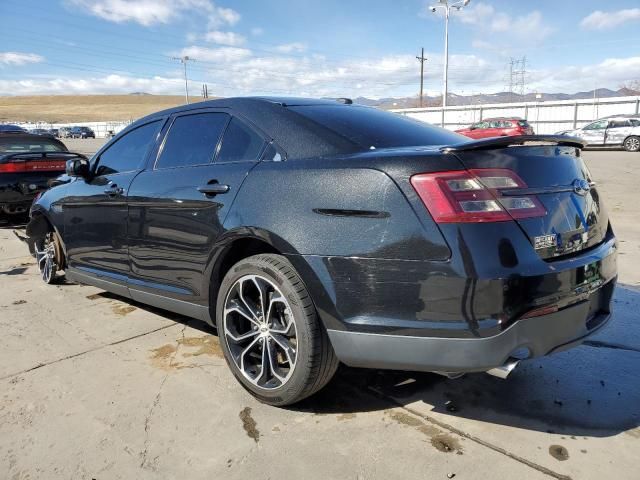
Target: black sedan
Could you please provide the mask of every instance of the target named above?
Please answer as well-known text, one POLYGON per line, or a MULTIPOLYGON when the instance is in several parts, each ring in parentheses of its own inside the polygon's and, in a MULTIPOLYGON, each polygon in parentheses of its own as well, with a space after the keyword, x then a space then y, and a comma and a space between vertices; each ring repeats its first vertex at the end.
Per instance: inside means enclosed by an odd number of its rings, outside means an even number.
POLYGON ((38 260, 44 281, 54 281, 56 269, 65 269, 68 279, 101 287, 116 294, 199 319, 216 326, 225 358, 238 381, 261 401, 275 405, 288 405, 316 392, 330 380, 340 360, 350 366, 431 371, 454 377, 466 372, 487 371, 504 377, 519 360, 542 356, 577 345, 608 322, 616 274, 616 240, 597 189, 580 155, 580 139, 539 135, 473 140, 408 118, 342 101, 283 98, 236 98, 187 105, 150 115, 125 129, 100 150, 90 163, 81 159, 68 162, 67 172, 74 180, 45 192, 33 205, 27 232, 36 244, 38 260))
POLYGON ((72 138, 86 139, 87 138, 95 138, 95 134, 93 130, 88 127, 71 127, 69 131, 69 137, 72 138))
POLYGON ((46 136, 24 133, 1 133, 0 138, 0 215, 11 217, 26 215, 35 196, 40 192, 49 187, 51 181, 65 172, 66 161, 71 158, 76 158, 78 154, 70 153, 64 144, 58 140, 46 136))

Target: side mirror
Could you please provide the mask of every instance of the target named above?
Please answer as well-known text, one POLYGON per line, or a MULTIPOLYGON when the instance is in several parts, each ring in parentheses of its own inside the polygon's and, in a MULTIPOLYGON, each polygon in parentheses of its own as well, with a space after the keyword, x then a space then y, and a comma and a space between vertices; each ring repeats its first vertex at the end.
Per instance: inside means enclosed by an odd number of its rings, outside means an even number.
POLYGON ((66 174, 70 177, 82 177, 86 178, 89 174, 89 161, 84 158, 77 158, 73 159, 67 160, 66 165, 66 174))

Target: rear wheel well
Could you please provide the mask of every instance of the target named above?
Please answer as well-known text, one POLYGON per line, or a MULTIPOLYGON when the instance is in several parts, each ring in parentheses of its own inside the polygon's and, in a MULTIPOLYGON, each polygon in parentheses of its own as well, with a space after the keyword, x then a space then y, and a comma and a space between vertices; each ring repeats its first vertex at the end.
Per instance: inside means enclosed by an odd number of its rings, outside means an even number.
POLYGON ((243 238, 234 241, 226 247, 214 267, 211 276, 209 291, 209 300, 211 318, 215 325, 216 319, 216 302, 220 286, 224 277, 233 265, 244 259, 254 255, 270 253, 275 254, 281 254, 278 250, 268 243, 264 241, 254 238, 243 238))

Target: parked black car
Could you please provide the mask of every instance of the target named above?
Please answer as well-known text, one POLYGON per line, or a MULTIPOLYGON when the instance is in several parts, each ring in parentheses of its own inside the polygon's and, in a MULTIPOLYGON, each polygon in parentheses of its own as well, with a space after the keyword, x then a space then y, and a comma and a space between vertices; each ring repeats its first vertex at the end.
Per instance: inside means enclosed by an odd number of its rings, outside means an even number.
POLYGON ((91 128, 87 127, 71 127, 68 136, 71 138, 79 138, 83 139, 90 138, 95 138, 95 134, 91 128))
POLYGON ((27 131, 23 128, 19 126, 10 124, 0 124, 0 134, 13 133, 27 133, 27 131))
POLYGON ((58 140, 44 136, 24 133, 8 133, 0 135, 0 214, 5 216, 26 215, 35 196, 40 192, 49 187, 51 181, 65 172, 65 166, 68 159, 75 158, 78 154, 70 153, 64 144, 58 140))
POLYGON ((46 129, 37 128, 29 131, 29 133, 36 135, 46 136, 48 137, 55 138, 55 135, 52 134, 50 130, 46 129))
POLYGON ((451 376, 483 370, 505 375, 519 360, 541 356, 575 346, 607 323, 616 276, 616 243, 603 202, 580 155, 581 140, 554 136, 503 137, 473 141, 451 132, 377 109, 330 101, 286 98, 238 98, 204 102, 155 113, 127 127, 97 153, 90 163, 81 159, 68 162, 67 173, 76 179, 47 191, 33 205, 27 232, 36 244, 43 280, 51 282, 57 269, 65 268, 67 279, 100 287, 122 296, 201 319, 217 327, 224 356, 238 381, 261 401, 275 405, 288 405, 316 392, 330 380, 340 360, 350 366, 435 371, 451 376))

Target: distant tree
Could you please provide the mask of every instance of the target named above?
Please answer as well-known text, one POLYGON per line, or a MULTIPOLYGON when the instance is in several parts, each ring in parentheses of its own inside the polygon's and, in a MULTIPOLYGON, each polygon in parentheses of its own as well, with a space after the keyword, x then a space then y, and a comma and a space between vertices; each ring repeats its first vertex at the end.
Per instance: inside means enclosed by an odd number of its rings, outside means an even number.
POLYGON ((620 89, 624 89, 629 90, 635 93, 636 94, 640 95, 640 79, 635 79, 637 80, 632 80, 625 82, 620 85, 620 89))

